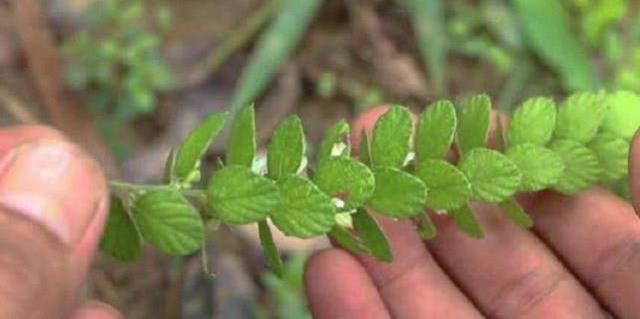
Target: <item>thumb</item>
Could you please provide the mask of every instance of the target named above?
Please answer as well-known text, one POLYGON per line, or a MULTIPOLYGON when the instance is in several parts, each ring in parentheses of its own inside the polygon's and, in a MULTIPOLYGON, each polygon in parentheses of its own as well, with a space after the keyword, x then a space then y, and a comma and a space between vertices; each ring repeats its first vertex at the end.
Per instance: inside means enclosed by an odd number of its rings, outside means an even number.
POLYGON ((29 139, 24 138, 24 128, 0 131, 0 221, 0 309, 0 318, 51 318, 66 317, 71 313, 76 301, 76 293, 83 281, 100 236, 106 215, 108 202, 105 180, 98 164, 75 146, 49 131, 44 134, 33 134, 32 130, 26 129, 31 135, 29 139))

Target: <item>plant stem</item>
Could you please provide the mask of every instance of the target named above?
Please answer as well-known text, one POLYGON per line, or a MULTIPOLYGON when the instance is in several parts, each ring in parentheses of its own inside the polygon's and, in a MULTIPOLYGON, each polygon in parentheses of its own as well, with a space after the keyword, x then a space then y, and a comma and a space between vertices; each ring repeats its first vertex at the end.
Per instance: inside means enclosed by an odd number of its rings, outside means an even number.
POLYGON ((194 200, 199 204, 206 204, 207 198, 206 193, 204 189, 178 189, 170 185, 160 184, 138 184, 111 180, 113 181, 109 181, 109 186, 112 191, 120 194, 124 193, 139 192, 143 192, 153 190, 170 190, 172 189, 177 190, 183 195, 194 200))
POLYGON ((164 189, 170 187, 169 185, 149 184, 138 184, 119 181, 115 181, 111 180, 113 181, 109 181, 109 186, 112 190, 117 191, 143 191, 155 189, 164 189))
POLYGON ((186 197, 190 198, 191 199, 204 209, 206 206, 208 200, 204 189, 189 189, 187 190, 182 190, 182 194, 186 197))

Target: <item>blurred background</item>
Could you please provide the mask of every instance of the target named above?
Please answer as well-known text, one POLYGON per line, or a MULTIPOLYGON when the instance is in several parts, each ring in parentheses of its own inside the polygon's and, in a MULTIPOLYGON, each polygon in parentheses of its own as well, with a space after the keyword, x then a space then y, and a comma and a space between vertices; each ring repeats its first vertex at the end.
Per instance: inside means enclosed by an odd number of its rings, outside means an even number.
MULTIPOLYGON (((640 1, 629 0, 188 0, 0 0, 0 122, 3 126, 28 123, 44 123, 59 128, 97 157, 111 177, 136 182, 153 182, 161 179, 167 154, 206 114, 226 108, 236 109, 255 100, 259 144, 264 145, 278 122, 290 113, 300 114, 311 145, 316 145, 329 125, 340 119, 351 120, 368 108, 387 103, 403 104, 418 110, 438 98, 457 100, 478 91, 490 94, 496 107, 506 112, 531 95, 562 96, 575 90, 620 89, 640 92, 640 1)), ((205 253, 181 258, 170 258, 150 248, 135 262, 123 263, 101 254, 94 265, 85 294, 116 306, 127 318, 310 318, 302 290, 302 274, 305 259, 312 249, 328 245, 325 239, 302 241, 278 236, 279 246, 287 257, 285 278, 277 278, 266 269, 253 227, 208 232, 205 253), (210 281, 203 275, 203 260, 218 277, 210 281)), ((207 156, 211 164, 225 149, 222 137, 207 156)))

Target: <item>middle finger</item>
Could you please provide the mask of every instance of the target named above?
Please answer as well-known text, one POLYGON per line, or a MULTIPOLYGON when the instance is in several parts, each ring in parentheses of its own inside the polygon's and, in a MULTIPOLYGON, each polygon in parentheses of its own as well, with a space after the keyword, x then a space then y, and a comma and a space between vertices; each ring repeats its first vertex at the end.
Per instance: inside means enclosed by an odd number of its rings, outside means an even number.
POLYGON ((605 318, 604 313, 596 302, 573 276, 538 238, 507 219, 498 208, 487 205, 477 205, 475 210, 477 217, 487 232, 483 239, 474 239, 460 232, 448 217, 438 216, 434 219, 439 229, 439 235, 428 243, 428 247, 443 267, 475 302, 486 315, 496 318, 540 318, 544 316, 552 318, 605 318))

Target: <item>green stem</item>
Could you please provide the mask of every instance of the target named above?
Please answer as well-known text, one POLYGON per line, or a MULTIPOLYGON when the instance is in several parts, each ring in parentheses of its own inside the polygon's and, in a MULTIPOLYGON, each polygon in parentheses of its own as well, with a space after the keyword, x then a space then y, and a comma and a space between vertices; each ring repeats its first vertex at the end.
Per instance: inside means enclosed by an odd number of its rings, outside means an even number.
POLYGON ((151 184, 138 184, 119 181, 115 181, 111 180, 113 181, 109 181, 109 186, 111 190, 118 191, 145 191, 155 189, 162 189, 169 188, 169 185, 151 184))
POLYGON ((186 190, 181 191, 184 196, 189 198, 193 201, 200 207, 204 209, 206 208, 207 200, 208 202, 207 196, 205 190, 201 189, 190 189, 186 190))
POLYGON ((119 181, 109 181, 109 186, 112 192, 118 194, 136 193, 140 193, 153 190, 163 190, 174 189, 179 191, 184 196, 193 200, 200 205, 205 206, 207 200, 206 191, 203 189, 178 189, 170 185, 156 184, 138 184, 119 181))

